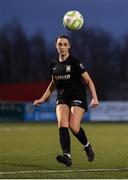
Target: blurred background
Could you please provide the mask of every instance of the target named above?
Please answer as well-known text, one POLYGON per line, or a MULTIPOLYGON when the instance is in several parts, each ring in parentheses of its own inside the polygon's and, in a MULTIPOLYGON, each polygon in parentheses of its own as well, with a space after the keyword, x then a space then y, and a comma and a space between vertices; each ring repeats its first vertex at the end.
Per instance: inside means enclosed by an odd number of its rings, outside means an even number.
POLYGON ((0 0, 0 121, 38 121, 56 121, 55 110, 55 101, 56 93, 55 91, 47 103, 43 104, 40 108, 35 108, 32 104, 35 99, 40 98, 47 87, 51 79, 49 68, 50 61, 56 57, 55 40, 58 35, 63 34, 70 36, 72 43, 72 53, 82 61, 86 66, 95 84, 100 102, 100 106, 94 110, 90 110, 84 119, 91 121, 102 121, 106 120, 113 121, 128 121, 128 20, 127 22, 128 13, 127 9, 128 5, 128 0, 96 0, 95 2, 92 0, 81 0, 77 1, 67 0, 64 1, 54 0, 54 3, 49 0, 0 0), (63 25, 63 15, 70 10, 77 10, 81 12, 84 17, 85 22, 83 28, 79 31, 75 32, 71 32, 65 29, 63 25))
MULTIPOLYGON (((0 0, 0 178, 23 179, 37 178, 52 179, 58 178, 61 179, 73 178, 102 179, 117 179, 121 178, 128 179, 128 110, 128 14, 128 0, 33 0, 0 0), (33 106, 33 101, 41 97, 48 86, 51 80, 49 69, 50 63, 56 56, 55 40, 59 34, 64 34, 70 36, 72 43, 72 53, 84 63, 89 73, 95 84, 100 104, 97 108, 89 109, 84 117, 82 126, 87 134, 96 154, 95 161, 92 163, 88 162, 82 148, 75 138, 72 136, 72 154, 73 164, 70 170, 56 162, 55 158, 57 154, 61 152, 58 138, 58 131, 55 110, 56 91, 54 91, 50 99, 38 108, 33 106), (81 12, 85 21, 84 25, 80 31, 72 32, 65 29, 63 25, 63 15, 70 10, 77 10, 81 12)), ((88 100, 90 100, 90 95, 88 91, 88 100)))

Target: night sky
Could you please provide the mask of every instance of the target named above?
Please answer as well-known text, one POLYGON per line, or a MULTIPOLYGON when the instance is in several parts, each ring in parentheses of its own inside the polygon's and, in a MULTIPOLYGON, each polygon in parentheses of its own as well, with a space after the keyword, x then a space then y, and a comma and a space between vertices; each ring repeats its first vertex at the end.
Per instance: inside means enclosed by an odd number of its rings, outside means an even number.
POLYGON ((88 27, 101 28, 110 33, 115 37, 119 39, 123 35, 128 32, 128 0, 0 0, 0 27, 5 23, 11 23, 15 17, 19 19, 25 30, 29 35, 34 34, 38 30, 43 31, 46 39, 50 41, 56 38, 59 34, 68 33, 63 26, 62 20, 65 13, 70 10, 76 10, 80 11, 83 15, 85 20, 84 28, 88 27))

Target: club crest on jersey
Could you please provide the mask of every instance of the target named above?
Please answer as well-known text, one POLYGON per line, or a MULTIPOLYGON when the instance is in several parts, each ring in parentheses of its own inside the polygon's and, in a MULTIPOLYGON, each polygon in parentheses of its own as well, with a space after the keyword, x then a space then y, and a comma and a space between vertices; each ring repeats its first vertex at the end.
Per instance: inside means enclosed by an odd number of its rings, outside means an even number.
POLYGON ((66 72, 71 72, 71 65, 66 65, 66 72))

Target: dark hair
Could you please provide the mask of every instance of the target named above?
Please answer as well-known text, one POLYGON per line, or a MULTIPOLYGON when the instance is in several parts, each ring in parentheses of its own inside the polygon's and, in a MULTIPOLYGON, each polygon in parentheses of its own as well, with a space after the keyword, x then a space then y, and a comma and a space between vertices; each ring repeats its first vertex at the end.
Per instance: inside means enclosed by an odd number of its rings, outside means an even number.
POLYGON ((65 35, 59 35, 56 39, 56 43, 59 38, 64 38, 68 40, 71 45, 71 41, 69 37, 65 35))

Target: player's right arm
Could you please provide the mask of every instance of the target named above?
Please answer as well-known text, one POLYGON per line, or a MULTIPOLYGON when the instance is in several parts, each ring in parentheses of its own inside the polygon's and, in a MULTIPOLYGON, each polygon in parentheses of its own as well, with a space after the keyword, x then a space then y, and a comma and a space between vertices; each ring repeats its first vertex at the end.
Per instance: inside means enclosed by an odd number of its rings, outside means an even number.
POLYGON ((47 100, 48 99, 55 88, 54 80, 52 76, 52 79, 48 87, 45 92, 41 98, 34 101, 33 105, 37 106, 41 106, 39 105, 41 104, 47 100))

